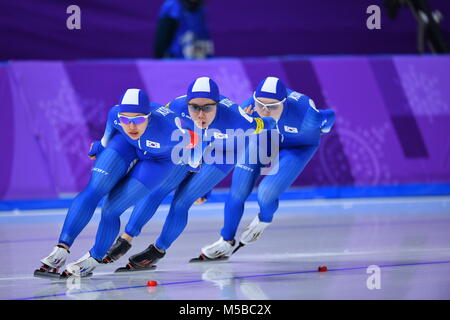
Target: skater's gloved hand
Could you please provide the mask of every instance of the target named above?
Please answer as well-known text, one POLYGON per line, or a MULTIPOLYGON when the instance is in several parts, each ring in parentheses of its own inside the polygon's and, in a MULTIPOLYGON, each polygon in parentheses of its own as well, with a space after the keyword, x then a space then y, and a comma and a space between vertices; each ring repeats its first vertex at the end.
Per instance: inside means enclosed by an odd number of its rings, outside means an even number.
POLYGON ((197 200, 193 203, 198 205, 202 204, 207 201, 207 200, 211 194, 212 191, 210 191, 203 196, 197 199, 197 200))
POLYGON ((105 148, 101 143, 101 141, 96 141, 92 143, 91 142, 90 150, 88 153, 89 158, 95 160, 97 155, 99 155, 105 148))
POLYGON ((198 205, 202 204, 207 201, 207 199, 203 197, 199 198, 194 202, 194 204, 198 205))
POLYGON ((252 105, 250 104, 249 106, 243 109, 245 113, 252 115, 253 114, 255 110, 254 110, 252 105))
POLYGON ((332 110, 320 110, 320 112, 322 115, 322 123, 320 129, 321 129, 321 133, 329 133, 334 124, 335 120, 335 112, 332 110))

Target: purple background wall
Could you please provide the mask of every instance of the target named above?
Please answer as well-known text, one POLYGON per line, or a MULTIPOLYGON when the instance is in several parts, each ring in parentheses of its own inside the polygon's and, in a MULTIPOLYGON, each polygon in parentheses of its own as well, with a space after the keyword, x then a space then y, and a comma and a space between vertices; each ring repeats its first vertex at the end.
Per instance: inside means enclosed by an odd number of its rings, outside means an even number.
MULTIPOLYGON (((363 186, 450 182, 450 143, 449 137, 450 109, 450 56, 421 57, 411 56, 388 57, 341 57, 241 59, 224 59, 198 62, 141 60, 131 61, 64 62, 54 61, 11 62, 0 66, 0 107, 3 120, 0 129, 1 148, 0 169, 0 200, 51 198, 80 191, 87 182, 92 161, 86 156, 90 142, 101 137, 108 109, 116 103, 125 88, 138 87, 146 90, 154 101, 164 103, 184 93, 188 84, 195 76, 208 75, 216 80, 224 94, 239 102, 248 97, 259 80, 268 75, 282 77, 288 86, 312 97, 319 108, 333 108, 337 114, 337 122, 332 132, 324 137, 320 149, 295 184, 299 186, 363 186)), ((229 178, 219 186, 228 186, 229 178)))
MULTIPOLYGON (((409 10, 405 8, 399 12, 398 19, 393 21, 388 18, 380 0, 263 0, 208 0, 207 19, 215 46, 217 56, 242 57, 301 54, 347 54, 416 53, 416 22, 409 10), (382 6, 381 30, 368 30, 366 26, 366 8, 374 3, 382 6)), ((96 58, 152 58, 154 36, 159 9, 164 0, 76 0, 22 0, 18 1, 0 0, 0 60, 21 59, 54 59, 58 60, 96 58), (66 27, 66 7, 76 3, 81 9, 81 30, 70 31, 66 27)), ((447 41, 450 44, 450 0, 428 0, 432 8, 441 10, 446 16, 442 24, 447 41)))

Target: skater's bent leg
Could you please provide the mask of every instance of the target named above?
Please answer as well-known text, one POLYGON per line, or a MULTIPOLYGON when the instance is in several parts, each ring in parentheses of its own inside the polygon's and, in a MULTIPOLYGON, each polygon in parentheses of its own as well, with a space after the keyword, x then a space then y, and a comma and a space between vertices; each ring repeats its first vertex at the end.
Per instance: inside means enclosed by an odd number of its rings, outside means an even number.
POLYGON ((128 177, 118 183, 110 193, 106 199, 102 209, 102 214, 97 233, 95 243, 92 249, 90 250, 91 256, 98 260, 101 260, 113 243, 120 230, 120 216, 123 212, 143 198, 148 194, 148 190, 146 186, 139 181, 131 177, 128 177))
POLYGON ((125 228, 125 233, 121 236, 130 242, 131 242, 132 238, 138 236, 143 228, 153 216, 157 209, 168 194, 178 187, 183 180, 188 176, 188 170, 187 166, 182 166, 180 165, 175 167, 175 168, 159 188, 154 190, 136 205, 125 228))
POLYGON ((225 203, 224 212, 224 225, 221 231, 222 238, 226 241, 230 241, 234 239, 236 232, 244 211, 244 205, 253 188, 260 173, 260 169, 259 166, 253 165, 239 165, 235 167, 232 178, 232 183, 225 203))
POLYGON ((188 218, 188 210, 197 199, 205 194, 227 176, 232 167, 226 170, 222 170, 213 165, 203 165, 200 171, 184 181, 178 188, 172 201, 169 213, 164 224, 162 232, 156 242, 156 247, 161 250, 167 250, 183 231, 187 224, 188 218))
POLYGON ((59 239, 59 243, 63 244, 70 247, 75 239, 84 228, 90 220, 99 202, 114 186, 126 173, 130 165, 134 160, 135 154, 133 149, 130 153, 133 156, 125 155, 112 148, 108 147, 99 155, 93 167, 90 180, 86 188, 75 197, 70 207, 63 226, 59 239))
POLYGON ((278 208, 280 195, 290 187, 303 170, 316 151, 318 146, 308 146, 296 149, 285 149, 280 151, 278 172, 272 175, 268 175, 263 178, 258 188, 258 203, 260 207, 259 220, 262 222, 271 223, 274 214, 278 208))
POLYGON ((122 181, 112 190, 105 203, 101 221, 97 233, 95 245, 90 252, 92 257, 98 259, 102 259, 105 255, 117 236, 120 229, 120 215, 128 208, 135 205, 149 194, 162 186, 164 182, 171 174, 176 167, 173 163, 165 161, 146 160, 138 162, 129 174, 124 181, 122 181))

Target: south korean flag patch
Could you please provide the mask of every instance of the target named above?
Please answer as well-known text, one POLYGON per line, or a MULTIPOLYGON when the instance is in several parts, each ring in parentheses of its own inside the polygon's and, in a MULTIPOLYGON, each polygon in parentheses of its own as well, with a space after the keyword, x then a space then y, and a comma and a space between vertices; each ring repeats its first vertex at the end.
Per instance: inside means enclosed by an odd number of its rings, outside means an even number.
POLYGON ((285 132, 292 133, 298 133, 298 129, 294 127, 290 127, 285 125, 284 128, 285 132))
POLYGON ((215 139, 227 139, 228 137, 228 135, 226 134, 221 133, 217 132, 213 132, 215 133, 213 135, 215 139))
POLYGON ((160 148, 160 144, 159 143, 148 140, 146 140, 146 146, 152 148, 160 148))

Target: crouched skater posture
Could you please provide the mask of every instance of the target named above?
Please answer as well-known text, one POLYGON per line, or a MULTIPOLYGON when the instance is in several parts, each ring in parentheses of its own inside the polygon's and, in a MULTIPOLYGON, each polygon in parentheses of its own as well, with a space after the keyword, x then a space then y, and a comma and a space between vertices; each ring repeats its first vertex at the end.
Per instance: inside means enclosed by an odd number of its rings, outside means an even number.
MULTIPOLYGON (((168 107, 185 117, 191 118, 195 124, 199 139, 198 145, 202 148, 201 153, 202 161, 200 170, 196 173, 169 179, 159 188, 147 196, 145 200, 137 204, 125 229, 125 233, 119 237, 114 245, 108 252, 105 259, 108 262, 116 261, 130 249, 132 238, 138 236, 142 228, 151 218, 166 195, 176 189, 162 232, 156 241, 143 251, 130 257, 129 262, 124 268, 118 268, 117 272, 153 269, 157 261, 163 257, 166 251, 182 232, 187 224, 189 209, 196 200, 207 193, 216 185, 227 176, 234 166, 240 149, 235 143, 239 137, 257 134, 266 129, 272 129, 275 125, 275 120, 270 117, 250 117, 231 100, 219 94, 218 86, 211 78, 201 77, 192 82, 188 88, 186 96, 179 97, 171 102, 168 107), (226 145, 234 147, 227 149, 226 145), (238 134, 239 129, 242 135, 238 134)), ((109 212, 105 211, 102 217, 106 220, 115 221, 124 208, 113 207, 109 212)))
MULTIPOLYGON (((113 187, 127 175, 129 190, 136 193, 136 195, 143 194, 148 187, 158 186, 162 181, 176 166, 166 160, 172 149, 178 142, 170 140, 171 134, 174 130, 180 130, 190 137, 193 132, 189 130, 182 130, 182 125, 192 129, 192 122, 189 123, 188 119, 180 119, 173 113, 167 114, 164 106, 150 102, 145 92, 138 89, 128 89, 121 99, 119 105, 113 107, 109 113, 105 133, 102 139, 92 144, 89 156, 96 159, 91 172, 91 177, 87 186, 74 198, 67 215, 57 244, 49 255, 41 260, 42 267, 34 272, 34 276, 53 277, 60 277, 59 270, 65 263, 68 257, 70 248, 76 238, 90 220, 100 200, 111 191, 113 187), (154 168, 155 174, 149 179, 143 172, 149 167, 154 168), (151 179, 152 185, 148 185, 151 179)), ((88 265, 98 266, 103 257, 88 254, 81 259, 88 265)), ((75 263, 71 269, 82 271, 75 263)))
POLYGON ((247 163, 250 154, 258 151, 258 145, 249 145, 245 160, 236 166, 232 178, 232 184, 224 208, 224 225, 221 231, 219 240, 202 248, 200 257, 191 260, 191 262, 225 259, 241 247, 258 239, 270 224, 278 207, 280 196, 297 178, 318 149, 321 135, 329 132, 334 123, 335 115, 333 110, 318 110, 311 98, 298 92, 286 88, 280 79, 273 77, 268 77, 259 83, 252 97, 245 101, 241 106, 250 114, 260 116, 269 116, 277 119, 277 127, 279 134, 279 145, 278 164, 263 177, 257 189, 257 199, 260 211, 250 224, 241 235, 239 245, 235 247, 235 235, 243 214, 245 202, 259 178, 264 167, 261 163, 247 163), (277 170, 275 174, 272 170, 277 170))

